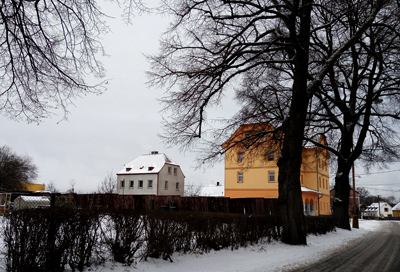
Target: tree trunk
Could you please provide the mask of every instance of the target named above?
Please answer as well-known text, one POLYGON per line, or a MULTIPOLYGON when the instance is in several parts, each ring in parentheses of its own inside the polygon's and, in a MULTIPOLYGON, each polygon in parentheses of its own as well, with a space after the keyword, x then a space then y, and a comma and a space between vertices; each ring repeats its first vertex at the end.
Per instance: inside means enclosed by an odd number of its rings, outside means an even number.
POLYGON ((309 99, 307 79, 308 74, 309 52, 310 27, 312 3, 312 0, 305 0, 303 1, 294 1, 294 9, 292 21, 293 25, 289 26, 290 31, 291 41, 295 46, 294 67, 294 76, 291 105, 289 115, 283 126, 284 140, 281 155, 278 161, 279 173, 278 181, 279 183, 279 198, 278 198, 282 219, 283 233, 282 242, 294 245, 306 245, 306 230, 300 181, 300 170, 302 157, 305 123, 309 99), (300 19, 300 25, 299 34, 297 31, 296 18, 298 15, 300 19))
MULTIPOLYGON (((279 176, 278 180, 279 184, 279 205, 282 218, 283 233, 282 242, 294 245, 306 245, 306 228, 304 215, 300 181, 300 173, 301 159, 302 145, 300 140, 300 151, 299 153, 298 143, 289 140, 290 136, 286 137, 285 133, 285 144, 280 158, 278 162, 279 170, 279 176)), ((298 136, 299 140, 303 138, 298 136)))
POLYGON ((349 200, 350 192, 349 177, 350 169, 343 169, 344 167, 339 166, 338 169, 337 175, 335 178, 335 196, 333 204, 333 210, 335 222, 335 225, 340 228, 350 230, 349 213, 349 200))

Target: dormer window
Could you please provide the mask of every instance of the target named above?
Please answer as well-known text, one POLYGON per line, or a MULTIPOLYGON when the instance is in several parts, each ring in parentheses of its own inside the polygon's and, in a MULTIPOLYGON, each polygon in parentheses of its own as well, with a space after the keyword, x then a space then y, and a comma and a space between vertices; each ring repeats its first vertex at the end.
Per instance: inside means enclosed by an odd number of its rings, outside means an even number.
POLYGON ((127 167, 126 170, 126 172, 129 172, 132 168, 127 167))
POLYGON ((152 171, 154 168, 155 167, 148 167, 148 171, 152 171))

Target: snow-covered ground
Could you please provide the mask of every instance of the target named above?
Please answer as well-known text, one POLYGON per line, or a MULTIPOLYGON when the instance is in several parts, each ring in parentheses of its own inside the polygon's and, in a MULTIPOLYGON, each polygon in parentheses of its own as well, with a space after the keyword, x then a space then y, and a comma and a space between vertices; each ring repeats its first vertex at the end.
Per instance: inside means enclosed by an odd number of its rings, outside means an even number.
POLYGON ((369 232, 378 230, 385 224, 391 223, 388 221, 372 221, 360 220, 359 224, 361 228, 350 231, 339 229, 335 232, 320 236, 309 236, 307 239, 308 246, 291 246, 278 242, 273 242, 269 244, 261 244, 231 251, 226 249, 218 251, 212 251, 207 254, 189 254, 185 255, 175 254, 172 256, 173 262, 165 261, 161 259, 149 259, 134 266, 129 267, 125 267, 119 264, 113 264, 109 263, 105 266, 97 269, 96 271, 109 272, 159 271, 166 272, 191 272, 195 271, 236 272, 253 272, 280 271, 293 268, 308 263, 312 263, 345 245, 352 241, 365 235, 369 232))

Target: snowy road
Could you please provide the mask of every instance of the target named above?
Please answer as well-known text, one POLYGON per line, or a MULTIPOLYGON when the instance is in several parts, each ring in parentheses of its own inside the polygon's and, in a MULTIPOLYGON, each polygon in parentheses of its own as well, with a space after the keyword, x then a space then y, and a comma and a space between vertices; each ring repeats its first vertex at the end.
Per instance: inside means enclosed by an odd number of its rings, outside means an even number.
POLYGON ((351 243, 347 246, 333 253, 321 260, 311 265, 302 267, 290 271, 305 271, 309 272, 332 271, 350 272, 361 271, 374 271, 385 272, 400 271, 400 226, 399 222, 386 222, 385 227, 379 229, 381 231, 372 232, 368 235, 364 236, 364 238, 351 243))

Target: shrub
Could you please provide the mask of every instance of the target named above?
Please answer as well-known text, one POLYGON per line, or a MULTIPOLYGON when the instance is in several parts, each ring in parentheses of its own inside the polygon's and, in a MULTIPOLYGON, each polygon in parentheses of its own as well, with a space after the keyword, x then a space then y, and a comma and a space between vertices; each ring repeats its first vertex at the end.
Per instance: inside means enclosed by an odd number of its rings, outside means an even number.
POLYGON ((121 211, 115 211, 104 217, 102 227, 102 236, 103 242, 106 248, 111 254, 115 262, 117 262, 126 264, 130 266, 136 259, 140 258, 139 251, 143 245, 143 222, 142 217, 140 214, 130 211, 125 210, 121 211))

